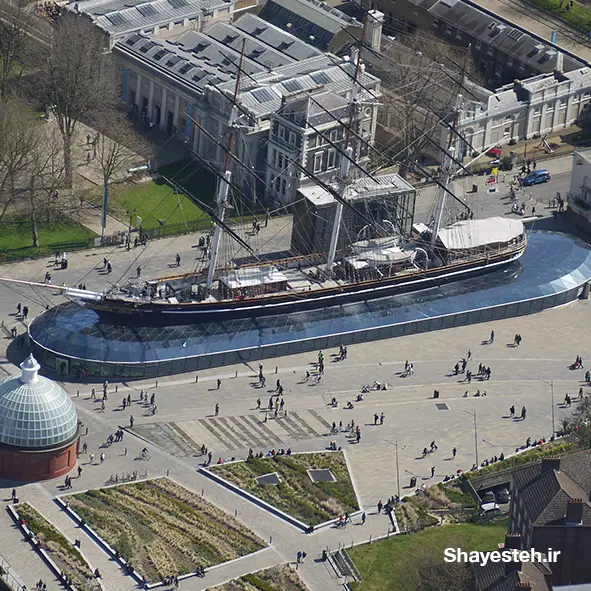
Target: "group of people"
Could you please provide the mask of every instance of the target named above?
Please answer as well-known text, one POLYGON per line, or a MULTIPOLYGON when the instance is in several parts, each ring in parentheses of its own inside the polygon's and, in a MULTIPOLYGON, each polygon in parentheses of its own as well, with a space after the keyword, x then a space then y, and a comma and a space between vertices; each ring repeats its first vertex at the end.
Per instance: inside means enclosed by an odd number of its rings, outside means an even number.
POLYGON ((54 22, 59 16, 61 12, 61 7, 55 2, 51 2, 47 1, 38 4, 37 8, 40 15, 54 22))

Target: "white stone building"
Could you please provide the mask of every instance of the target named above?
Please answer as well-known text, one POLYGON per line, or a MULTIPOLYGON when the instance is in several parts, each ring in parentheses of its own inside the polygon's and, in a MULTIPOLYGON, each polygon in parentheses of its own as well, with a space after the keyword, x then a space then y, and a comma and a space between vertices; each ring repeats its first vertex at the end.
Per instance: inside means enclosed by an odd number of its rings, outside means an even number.
POLYGON ((517 140, 541 137, 560 131, 575 123, 591 98, 591 68, 584 67, 567 73, 556 71, 552 74, 542 74, 501 87, 489 94, 487 102, 466 101, 458 125, 458 131, 466 140, 464 144, 458 139, 458 148, 461 155, 469 155, 472 150, 480 152, 493 146, 507 144, 512 140, 517 140))
POLYGON ((575 225, 587 232, 591 232, 591 150, 579 151, 578 150, 573 153, 573 162, 570 189, 568 197, 568 210, 575 225))

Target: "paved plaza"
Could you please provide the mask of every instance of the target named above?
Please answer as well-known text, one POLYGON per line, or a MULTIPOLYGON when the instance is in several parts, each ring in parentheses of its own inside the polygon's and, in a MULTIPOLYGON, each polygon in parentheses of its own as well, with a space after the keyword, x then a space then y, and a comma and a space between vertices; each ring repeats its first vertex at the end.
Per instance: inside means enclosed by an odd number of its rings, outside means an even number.
MULTIPOLYGON (((388 534, 389 519, 375 510, 377 502, 397 494, 398 486, 405 495, 412 475, 422 484, 433 484, 459 469, 467 470, 476 462, 475 435, 479 462, 496 455, 512 453, 530 439, 548 438, 571 409, 563 408, 564 394, 577 394, 584 374, 568 368, 578 354, 587 360, 591 339, 586 329, 591 303, 582 300, 565 307, 530 316, 351 346, 346 360, 337 362, 335 350, 324 351, 325 372, 319 383, 316 379, 316 353, 264 360, 265 387, 258 386, 258 366, 240 365, 209 370, 194 374, 177 375, 150 381, 110 383, 105 410, 91 395, 93 384, 62 383, 76 405, 88 453, 80 455, 81 477, 72 479, 73 492, 104 486, 116 475, 147 471, 149 478, 166 475, 236 516, 270 545, 265 551, 210 570, 204 579, 194 578, 181 582, 181 590, 200 591, 247 573, 280 563, 294 562, 298 550, 305 550, 310 558, 298 571, 311 591, 329 591, 341 587, 327 563, 316 561, 323 549, 359 543, 388 534), (197 469, 205 460, 200 451, 204 444, 212 454, 212 460, 246 457, 250 447, 256 452, 289 447, 295 452, 325 450, 334 439, 346 452, 362 506, 368 513, 367 523, 340 530, 329 528, 307 535, 201 475, 197 469), (453 372, 454 365, 471 350, 467 369, 476 374, 479 363, 492 368, 490 381, 474 377, 470 385, 453 372), (351 443, 346 433, 330 434, 333 423, 346 425, 352 420, 361 427, 361 443, 351 443), (266 412, 278 379, 283 387, 284 411, 266 412), (391 383, 391 389, 366 393, 362 402, 354 401, 362 386, 376 381, 391 383), (120 425, 126 429, 123 442, 101 447, 120 425), (528 410, 524 421, 508 417, 511 405, 528 410), (421 451, 434 439, 439 449, 424 460, 421 451), (139 398, 155 394, 156 415, 139 398), (414 364, 414 375, 402 377, 406 360, 414 364), (105 463, 90 462, 91 452, 97 458, 105 452, 105 463), (516 332, 524 338, 519 348, 512 345, 516 332), (121 401, 130 394, 132 405, 123 410, 121 401), (396 471, 396 443, 399 451, 400 483, 396 471), (374 425, 374 415, 384 413, 383 424, 374 425), (150 460, 141 460, 141 450, 148 447, 150 460), (495 343, 487 344, 491 330, 495 330, 495 343), (344 409, 348 401, 353 401, 354 409, 344 409), (333 397, 338 400, 337 408, 329 405, 333 397)), ((144 252, 100 249, 71 254, 67 271, 54 271, 55 283, 84 281, 89 289, 103 288, 110 279, 99 272, 104 256, 110 256, 118 272, 147 260, 154 275, 165 270, 178 250, 189 268, 196 236, 188 236, 150 243, 144 252)), ((136 586, 98 546, 61 511, 52 498, 62 493, 63 479, 19 487, 20 501, 30 501, 72 541, 80 538, 82 550, 93 568, 99 568, 108 591, 131 590, 136 586)), ((61 299, 29 288, 0 285, 5 354, 0 361, 0 371, 12 376, 26 351, 17 348, 8 331, 14 326, 22 333, 26 325, 14 316, 19 300, 31 307, 30 318, 61 299)), ((7 512, 0 513, 0 551, 29 589, 42 577, 51 591, 62 588, 12 524, 7 512)), ((54 261, 45 259, 17 263, 0 269, 2 275, 32 280, 41 278, 54 261)), ((501 213, 503 204, 497 196, 472 197, 492 212, 501 213)), ((2 498, 8 503, 13 483, 4 482, 2 498)))

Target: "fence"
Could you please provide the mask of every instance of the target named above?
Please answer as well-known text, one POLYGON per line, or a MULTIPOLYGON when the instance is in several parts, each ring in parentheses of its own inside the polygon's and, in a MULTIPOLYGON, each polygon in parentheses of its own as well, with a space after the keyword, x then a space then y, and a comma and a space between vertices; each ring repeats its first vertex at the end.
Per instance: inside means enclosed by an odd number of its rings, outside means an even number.
POLYGON ((23 585, 11 572, 11 567, 9 563, 0 554, 0 578, 8 587, 9 591, 22 591, 23 585))

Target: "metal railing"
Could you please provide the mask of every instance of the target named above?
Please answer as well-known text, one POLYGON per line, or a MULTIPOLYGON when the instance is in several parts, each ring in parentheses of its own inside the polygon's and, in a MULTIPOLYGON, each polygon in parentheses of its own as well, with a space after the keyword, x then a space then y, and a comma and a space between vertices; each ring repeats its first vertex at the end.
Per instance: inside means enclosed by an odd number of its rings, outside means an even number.
POLYGON ((10 564, 6 561, 2 555, 0 555, 0 579, 8 586, 11 591, 22 591, 23 585, 17 577, 11 572, 11 568, 10 564))

